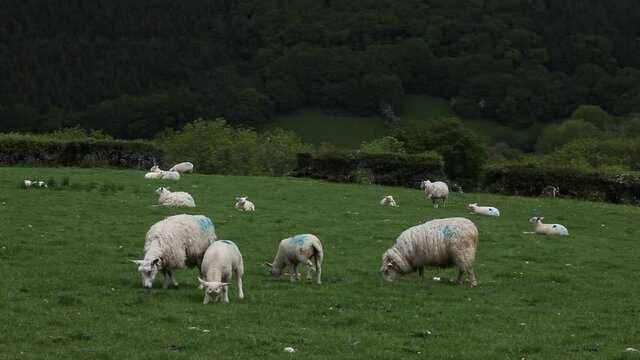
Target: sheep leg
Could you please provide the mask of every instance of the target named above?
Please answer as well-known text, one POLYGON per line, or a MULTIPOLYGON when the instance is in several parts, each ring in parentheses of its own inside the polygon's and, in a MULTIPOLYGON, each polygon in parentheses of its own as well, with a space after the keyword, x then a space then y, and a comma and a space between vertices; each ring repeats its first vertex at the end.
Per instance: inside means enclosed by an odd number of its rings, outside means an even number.
POLYGON ((208 304, 210 301, 211 303, 212 297, 207 293, 205 293, 205 295, 204 299, 203 304, 208 304))
POLYGON ((168 276, 170 281, 173 286, 177 288, 179 284, 175 278, 174 277, 172 272, 171 271, 167 271, 168 276))
POLYGON ((223 286, 222 291, 222 295, 221 293, 222 298, 222 302, 227 303, 229 302, 228 295, 228 286, 223 286))
POLYGON ((420 268, 418 268, 418 273, 421 280, 422 281, 424 281, 424 268, 422 267, 420 268))
POLYGON ((292 263, 290 265, 289 263, 290 277, 291 282, 295 282, 295 279, 297 271, 297 266, 292 263))
POLYGON ((300 281, 301 277, 300 272, 299 274, 298 265, 300 264, 295 264, 293 265, 294 269, 294 272, 296 280, 296 281, 300 281))
POLYGON ((321 267, 318 263, 317 269, 316 267, 317 284, 321 285, 321 267))
POLYGON ((239 275, 238 274, 237 279, 238 277, 237 284, 239 291, 239 299, 243 299, 244 297, 242 285, 242 282, 241 275, 239 275))
POLYGON ((457 283, 461 285, 463 283, 464 279, 464 273, 465 271, 461 268, 459 268, 459 272, 457 280, 457 283))
POLYGON ((470 280, 471 284, 471 287, 473 287, 477 286, 477 282, 473 268, 472 267, 468 269, 467 272, 469 275, 470 280))
POLYGON ((164 271, 163 270, 164 280, 163 288, 167 289, 171 283, 174 287, 178 287, 179 284, 178 283, 173 276, 172 272, 168 270, 164 271))
POLYGON ((312 281, 312 272, 314 272, 316 271, 310 259, 308 259, 306 260, 307 272, 307 276, 306 278, 308 282, 312 281))

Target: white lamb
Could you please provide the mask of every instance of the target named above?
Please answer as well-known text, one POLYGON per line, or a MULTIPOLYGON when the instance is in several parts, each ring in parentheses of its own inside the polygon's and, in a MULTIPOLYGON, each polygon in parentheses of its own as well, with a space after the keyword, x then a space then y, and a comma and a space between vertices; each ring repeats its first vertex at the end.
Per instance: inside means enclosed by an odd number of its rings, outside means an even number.
POLYGON ((536 234, 549 235, 555 235, 568 236, 569 233, 566 227, 560 224, 546 224, 542 223, 543 217, 533 217, 528 221, 534 225, 534 231, 536 234))
POLYGON ((468 210, 473 213, 484 215, 493 216, 500 216, 500 213, 498 209, 494 207, 480 206, 477 205, 477 203, 473 203, 468 205, 468 210))
POLYGON ((149 172, 145 173, 144 179, 161 179, 162 177, 162 173, 161 171, 158 171, 154 172, 149 172))
POLYGON ((161 171, 161 179, 170 180, 179 180, 180 178, 180 173, 176 171, 161 171))
POLYGON ((385 196, 380 202, 380 205, 385 206, 389 206, 393 207, 397 206, 396 202, 395 201, 392 196, 393 195, 387 195, 389 196, 385 196))
POLYGON ((255 207, 253 203, 251 201, 247 200, 249 198, 246 196, 242 197, 236 197, 237 203, 236 201, 235 207, 237 210, 244 211, 255 211, 255 207))
POLYGON ((192 163, 188 162, 182 162, 175 165, 168 170, 171 171, 175 171, 181 173, 192 173, 194 167, 192 163))
POLYGON ((321 242, 315 235, 309 234, 299 234, 281 241, 275 258, 273 263, 264 262, 270 269, 270 274, 274 280, 278 281, 285 267, 289 267, 291 281, 300 280, 300 275, 298 272, 298 264, 303 263, 307 266, 307 280, 311 282, 312 278, 311 272, 315 270, 317 284, 321 284, 321 267, 323 259, 323 250, 321 242), (312 256, 316 265, 311 261, 312 256))
POLYGON ((414 226, 402 232, 394 245, 383 254, 382 259, 381 274, 386 280, 391 281, 395 280, 399 274, 406 274, 418 270, 419 276, 424 279, 424 266, 446 267, 458 266, 459 272, 457 281, 461 284, 464 279, 464 272, 468 273, 472 287, 477 285, 473 267, 478 241, 478 232, 476 226, 469 220, 465 218, 448 218, 432 220, 420 225, 414 226))
POLYGON ((196 207, 193 197, 189 193, 185 192, 172 192, 167 188, 161 187, 155 190, 159 197, 158 201, 160 205, 174 207, 196 207))
POLYGON ((442 206, 446 208, 446 201, 450 192, 446 183, 440 181, 432 182, 429 180, 425 180, 427 181, 422 181, 420 187, 424 189, 426 194, 428 198, 432 200, 434 208, 438 208, 439 206, 438 204, 439 200, 442 200, 442 206))
POLYGON ((173 271, 181 268, 197 266, 200 271, 204 254, 209 245, 217 239, 213 223, 210 219, 202 215, 190 215, 183 214, 168 217, 151 226, 146 235, 144 249, 144 260, 131 260, 138 265, 138 270, 141 274, 143 288, 150 289, 159 270, 164 276, 164 288, 168 287, 170 283, 177 288, 178 283, 173 276, 173 271))
POLYGON ((202 275, 204 279, 199 277, 198 280, 205 290, 204 304, 208 304, 212 300, 215 302, 222 300, 222 302, 228 303, 228 285, 234 274, 236 275, 239 294, 239 299, 243 299, 242 277, 244 270, 243 259, 240 251, 238 247, 233 241, 227 240, 219 240, 210 245, 204 255, 202 266, 202 275))

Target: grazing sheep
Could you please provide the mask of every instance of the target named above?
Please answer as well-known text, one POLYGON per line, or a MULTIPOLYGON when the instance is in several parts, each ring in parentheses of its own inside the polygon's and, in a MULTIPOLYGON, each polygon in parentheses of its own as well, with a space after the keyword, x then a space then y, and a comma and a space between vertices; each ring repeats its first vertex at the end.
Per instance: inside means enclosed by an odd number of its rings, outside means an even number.
POLYGON ((164 206, 179 207, 196 207, 193 197, 189 193, 183 192, 172 192, 167 188, 161 187, 156 189, 156 193, 160 196, 158 200, 159 204, 164 206))
POLYGON ((237 210, 244 211, 255 211, 255 207, 253 203, 251 201, 247 200, 249 198, 246 196, 242 197, 236 197, 237 203, 236 201, 235 207, 237 210))
POLYGON ((484 215, 493 216, 500 216, 500 213, 498 209, 494 207, 480 206, 477 205, 477 203, 473 203, 468 205, 468 210, 473 213, 484 215))
POLYGON ((449 194, 449 190, 447 184, 443 182, 439 181, 431 183, 429 179, 425 181, 422 181, 420 187, 424 189, 426 194, 428 198, 432 200, 434 208, 439 208, 438 204, 439 200, 442 200, 442 206, 445 207, 447 198, 449 194))
POLYGON ((171 171, 175 171, 181 173, 192 173, 194 167, 192 163, 188 162, 182 162, 175 165, 168 170, 171 171))
POLYGON ((202 275, 205 279, 197 278, 205 290, 205 295, 203 303, 206 304, 213 300, 215 302, 222 300, 222 302, 228 303, 228 284, 231 280, 234 273, 237 278, 238 293, 239 299, 243 299, 242 277, 244 272, 243 258, 238 247, 233 241, 227 240, 220 240, 213 243, 206 251, 202 262, 202 275))
POLYGON ((402 232, 394 245, 383 254, 381 271, 382 277, 389 281, 395 280, 399 274, 406 274, 418 270, 420 277, 424 280, 424 267, 428 266, 447 267, 458 266, 459 272, 457 281, 461 284, 464 279, 464 271, 468 273, 472 288, 477 285, 473 266, 478 240, 478 232, 476 226, 469 220, 465 218, 447 218, 432 220, 420 225, 414 226, 402 232))
POLYGON ((197 266, 200 271, 204 254, 209 245, 217 239, 213 223, 210 219, 202 215, 190 215, 182 214, 168 217, 152 225, 146 235, 144 249, 144 260, 131 260, 138 265, 138 270, 142 277, 142 284, 145 289, 150 289, 159 270, 164 276, 164 288, 168 287, 170 281, 173 286, 177 287, 178 283, 173 276, 173 271, 181 268, 197 266))
POLYGON ((393 207, 397 206, 396 202, 395 201, 392 196, 393 195, 387 195, 389 196, 385 196, 380 202, 380 205, 393 207))
POLYGON ((542 223, 543 217, 533 217, 528 221, 534 225, 534 231, 536 234, 549 235, 557 235, 568 236, 569 233, 566 227, 560 224, 546 224, 542 223))
POLYGON ((290 277, 291 281, 300 280, 300 275, 298 272, 298 263, 304 263, 307 267, 307 280, 312 281, 311 271, 316 271, 317 280, 317 284, 321 284, 321 267, 323 259, 323 250, 321 242, 315 235, 309 234, 299 234, 281 241, 275 258, 273 263, 264 262, 270 269, 270 273, 273 279, 278 281, 285 267, 289 265, 290 277), (316 265, 311 261, 312 256, 316 265))

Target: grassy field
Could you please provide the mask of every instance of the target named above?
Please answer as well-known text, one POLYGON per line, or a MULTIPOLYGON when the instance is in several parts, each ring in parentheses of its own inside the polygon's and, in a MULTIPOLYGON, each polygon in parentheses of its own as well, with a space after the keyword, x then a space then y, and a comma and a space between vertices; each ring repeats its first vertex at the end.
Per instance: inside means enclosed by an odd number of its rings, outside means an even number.
POLYGON ((177 182, 143 179, 143 172, 100 169, 2 168, 0 172, 0 359, 295 359, 640 359, 640 353, 624 351, 628 348, 640 349, 639 230, 635 221, 640 215, 638 207, 558 199, 511 197, 482 194, 453 194, 445 209, 432 209, 420 190, 353 184, 335 184, 305 179, 187 175, 177 182), (230 304, 202 304, 203 292, 197 289, 196 269, 177 271, 180 289, 163 289, 159 278, 150 292, 142 291, 140 275, 130 260, 142 258, 143 237, 151 225, 167 216, 180 213, 204 214, 213 219, 219 239, 234 239, 243 253, 245 265, 245 299, 239 302, 234 281, 230 289, 230 304), (391 283, 383 281, 378 272, 381 255, 404 229, 427 220, 455 216, 466 216, 475 222, 481 235, 475 266, 479 287, 454 285, 457 269, 428 269, 422 283, 415 272, 391 283), (272 260, 280 240, 296 233, 314 233, 324 242, 323 285, 269 281, 263 262, 272 260), (154 189, 162 184, 192 193, 198 207, 189 210, 158 207, 154 189), (572 234, 567 238, 536 236, 527 220, 534 215, 545 216, 547 222, 563 223, 572 234), (498 207, 503 215, 496 219, 466 213, 466 204, 475 202, 498 207), (23 179, 53 179, 64 186, 62 190, 20 188, 23 179), (246 195, 257 205, 256 213, 243 213, 233 210, 235 196, 246 195), (393 193, 399 208, 379 207, 379 199, 393 193), (298 350, 292 355, 282 351, 288 345, 298 350))

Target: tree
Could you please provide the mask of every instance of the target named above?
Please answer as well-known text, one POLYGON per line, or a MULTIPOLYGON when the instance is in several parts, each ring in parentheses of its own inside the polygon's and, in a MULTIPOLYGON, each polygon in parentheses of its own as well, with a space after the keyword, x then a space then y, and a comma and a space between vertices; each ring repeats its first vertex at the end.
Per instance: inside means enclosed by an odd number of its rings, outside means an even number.
POLYGON ((574 119, 570 119, 558 124, 552 124, 546 127, 536 146, 537 151, 544 154, 549 153, 576 139, 585 138, 596 138, 599 136, 600 132, 596 126, 589 122, 582 120, 574 119))

